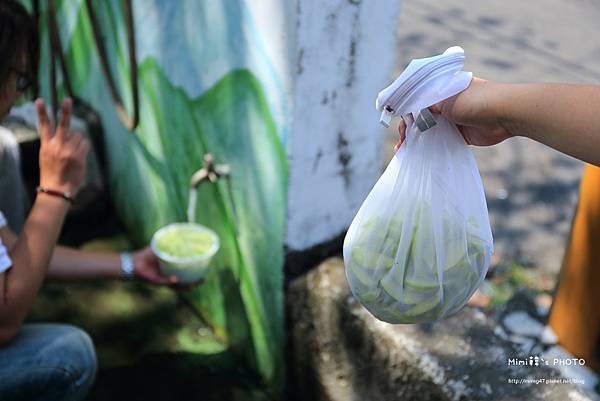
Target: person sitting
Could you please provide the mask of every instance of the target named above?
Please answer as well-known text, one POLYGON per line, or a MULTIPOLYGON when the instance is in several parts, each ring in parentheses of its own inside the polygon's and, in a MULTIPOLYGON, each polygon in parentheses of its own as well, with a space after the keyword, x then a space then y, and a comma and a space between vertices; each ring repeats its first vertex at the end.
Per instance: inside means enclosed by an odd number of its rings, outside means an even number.
MULTIPOLYGON (((21 231, 18 235, 8 227, 4 214, 0 210, 0 400, 79 400, 84 398, 93 384, 97 368, 97 362, 93 344, 88 334, 79 328, 64 324, 23 324, 44 280, 81 281, 104 279, 137 278, 156 285, 177 285, 177 278, 161 275, 156 258, 149 247, 131 253, 92 253, 57 245, 57 240, 70 205, 82 184, 86 169, 86 157, 91 145, 82 135, 70 131, 72 102, 69 98, 63 101, 57 127, 53 129, 42 100, 38 98, 36 105, 39 121, 40 148, 39 155, 40 179, 38 192, 21 231)), ((37 74, 38 37, 35 23, 24 8, 16 1, 4 0, 0 2, 0 120, 5 117, 16 100, 24 94, 37 74)), ((15 173, 0 169, 0 176, 15 173)), ((12 194, 2 191, 0 197, 7 197, 12 194)), ((0 157, 11 152, 0 152, 0 157)))

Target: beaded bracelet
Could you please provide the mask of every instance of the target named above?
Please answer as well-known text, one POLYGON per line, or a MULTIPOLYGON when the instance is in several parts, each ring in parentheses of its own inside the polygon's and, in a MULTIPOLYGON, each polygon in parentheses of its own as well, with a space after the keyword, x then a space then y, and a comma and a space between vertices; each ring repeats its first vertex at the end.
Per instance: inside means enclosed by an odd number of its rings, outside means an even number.
POLYGON ((40 186, 39 185, 36 189, 37 194, 38 193, 43 193, 52 196, 58 197, 68 201, 69 203, 73 204, 75 200, 73 196, 70 192, 63 192, 47 188, 40 186))

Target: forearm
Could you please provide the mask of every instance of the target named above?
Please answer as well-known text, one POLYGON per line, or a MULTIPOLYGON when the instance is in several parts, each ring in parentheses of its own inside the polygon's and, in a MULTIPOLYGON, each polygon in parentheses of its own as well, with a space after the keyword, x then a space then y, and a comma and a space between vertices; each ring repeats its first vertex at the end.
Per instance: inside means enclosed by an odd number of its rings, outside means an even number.
POLYGON ((48 279, 60 281, 84 281, 100 279, 116 279, 120 277, 120 259, 117 253, 86 252, 61 246, 57 246, 52 257, 48 273, 48 279))
POLYGON ((9 252, 13 263, 11 268, 4 273, 4 286, 0 290, 1 297, 0 308, 0 327, 13 329, 18 328, 28 312, 46 275, 50 259, 66 214, 68 209, 68 203, 61 199, 48 196, 41 195, 36 198, 35 203, 22 231, 14 243, 9 252))
POLYGON ((498 110, 500 124, 513 135, 522 135, 543 143, 555 149, 592 164, 600 165, 600 86, 584 85, 550 84, 498 84, 495 100, 490 104, 498 110))
MULTIPOLYGON (((121 264, 120 257, 117 253, 97 252, 86 252, 63 246, 57 245, 52 254, 46 276, 47 279, 59 281, 83 281, 99 279, 116 279, 121 277, 121 264)), ((17 236, 13 234, 9 229, 1 230, 0 235, 5 243, 9 248, 13 247, 17 240, 17 236)))

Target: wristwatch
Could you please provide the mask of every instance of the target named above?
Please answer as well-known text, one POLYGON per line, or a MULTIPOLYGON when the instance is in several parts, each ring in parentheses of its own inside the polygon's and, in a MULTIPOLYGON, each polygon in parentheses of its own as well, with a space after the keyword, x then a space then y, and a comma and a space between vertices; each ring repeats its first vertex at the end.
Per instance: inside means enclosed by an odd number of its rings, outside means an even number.
POLYGON ((126 281, 134 279, 134 270, 132 256, 129 252, 124 252, 120 254, 121 266, 121 278, 126 281))

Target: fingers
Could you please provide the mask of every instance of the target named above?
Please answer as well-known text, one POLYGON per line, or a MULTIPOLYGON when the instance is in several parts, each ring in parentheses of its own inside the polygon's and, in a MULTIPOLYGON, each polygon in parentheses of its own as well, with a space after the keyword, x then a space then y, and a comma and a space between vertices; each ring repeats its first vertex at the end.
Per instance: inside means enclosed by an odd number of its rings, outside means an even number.
POLYGON ((40 136, 41 141, 44 142, 50 140, 52 137, 52 129, 51 124, 46 111, 46 107, 42 98, 38 98, 35 103, 36 109, 38 116, 38 128, 40 136))
POLYGON ((400 138, 398 147, 405 141, 406 137, 406 133, 407 125, 404 119, 402 119, 400 124, 399 127, 399 138, 400 138))
POLYGON ((79 143, 78 147, 78 151, 82 158, 85 158, 87 155, 89 151, 91 146, 89 140, 83 138, 81 142, 79 143))
POLYGON ((61 110, 57 128, 55 133, 53 135, 52 126, 46 110, 45 102, 40 98, 38 98, 35 103, 38 116, 38 120, 40 139, 43 141, 47 141, 55 136, 63 142, 67 137, 70 129, 72 110, 72 101, 70 98, 66 98, 61 105, 61 110))
POLYGON ((397 151, 405 140, 406 138, 406 127, 407 127, 406 123, 404 119, 401 119, 401 121, 398 128, 399 136, 399 142, 394 146, 394 150, 397 151))
POLYGON ((88 139, 84 137, 81 133, 76 132, 76 133, 71 134, 67 137, 62 145, 63 150, 70 154, 79 161, 82 162, 84 161, 90 149, 91 145, 88 139))
POLYGON ((72 134, 65 140, 65 144, 69 144, 71 146, 75 149, 79 146, 83 139, 83 136, 78 132, 72 134))
POLYGON ((69 132, 71 122, 72 106, 72 101, 70 98, 66 98, 63 102, 61 106, 61 111, 56 132, 56 136, 62 140, 66 138, 69 132))
POLYGON ((472 136, 476 136, 476 128, 468 126, 458 126, 458 129, 461 134, 467 145, 471 145, 473 144, 471 138, 472 136))
POLYGON ((158 276, 153 280, 154 284, 160 285, 164 285, 176 288, 184 287, 187 286, 180 283, 178 278, 174 276, 158 276))
MULTIPOLYGON (((70 150, 74 155, 78 155, 79 153, 79 148, 82 144, 84 140, 83 136, 79 133, 74 133, 65 138, 65 139, 63 143, 64 149, 70 149, 70 150)), ((58 138, 58 133, 57 136, 58 138)))
POLYGON ((158 275, 151 280, 149 280, 155 284, 160 285, 173 286, 177 286, 179 282, 179 280, 174 276, 170 276, 170 277, 158 275))

